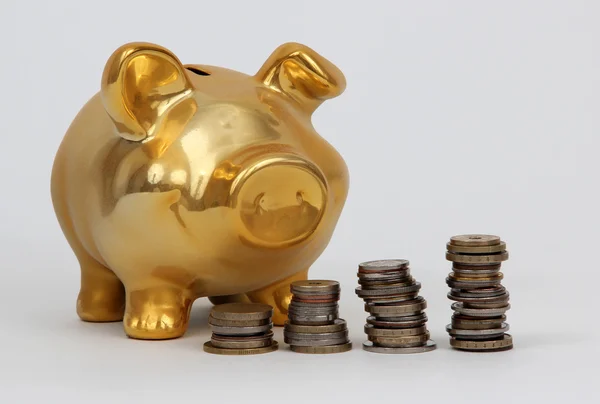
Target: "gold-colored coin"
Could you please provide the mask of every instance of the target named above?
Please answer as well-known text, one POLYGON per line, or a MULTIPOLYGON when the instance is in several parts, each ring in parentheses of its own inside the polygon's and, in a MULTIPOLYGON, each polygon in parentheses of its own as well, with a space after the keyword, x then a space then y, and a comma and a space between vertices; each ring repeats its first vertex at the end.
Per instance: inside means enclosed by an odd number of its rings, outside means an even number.
POLYGON ((208 323, 212 325, 227 327, 254 327, 268 325, 272 320, 268 318, 260 320, 224 320, 215 318, 211 315, 208 320, 208 323))
POLYGON ((469 247, 480 246, 489 246, 496 245, 501 243, 500 237, 492 235, 478 234, 468 234, 464 235, 459 235, 451 237, 450 244, 458 246, 465 246, 469 247))
POLYGON ((258 348, 246 348, 236 349, 220 348, 214 347, 210 341, 209 341, 204 344, 203 348, 205 352, 213 354, 228 355, 250 355, 261 354, 276 351, 278 348, 278 342, 274 341, 270 346, 258 348))
POLYGON ((345 320, 341 319, 336 319, 333 324, 319 325, 304 325, 292 324, 288 321, 285 323, 284 330, 291 332, 309 334, 314 334, 329 333, 343 331, 347 329, 347 325, 345 320))
POLYGON ((487 246, 472 246, 454 245, 450 243, 447 243, 447 251, 455 253, 471 253, 475 254, 488 253, 494 253, 501 252, 506 250, 506 242, 500 242, 499 244, 487 246))
POLYGON ((220 340, 212 338, 211 340, 211 344, 214 348, 233 349, 252 349, 266 347, 272 345, 272 339, 270 338, 262 340, 253 340, 245 341, 241 340, 235 341, 224 340, 220 340))
POLYGON ((352 342, 346 342, 348 343, 338 345, 320 346, 290 346, 290 348, 293 352, 309 354, 325 354, 340 353, 350 351, 352 348, 352 342))
POLYGON ((273 313, 273 309, 270 305, 258 303, 228 303, 215 306, 213 308, 210 315, 216 319, 240 321, 269 319, 273 313))
POLYGON ((467 351, 486 352, 500 351, 512 349, 513 343, 512 336, 509 334, 504 334, 503 339, 493 340, 463 340, 454 338, 450 338, 450 345, 454 348, 467 351))
POLYGON ((310 294, 312 293, 317 294, 326 294, 337 293, 340 291, 340 287, 339 282, 331 280, 302 280, 293 282, 290 286, 291 292, 295 294, 301 294, 305 293, 310 294))
POLYGON ((404 347, 419 346, 427 342, 430 336, 428 331, 423 334, 418 335, 402 336, 397 336, 393 337, 368 335, 368 340, 371 341, 378 346, 391 347, 404 347))
POLYGON ((458 277, 456 273, 452 272, 447 276, 451 280, 461 282, 473 282, 475 283, 480 282, 501 281, 504 276, 502 272, 499 272, 492 276, 480 277, 459 276, 458 277))
POLYGON ((446 260, 459 263, 486 264, 494 264, 505 261, 509 258, 509 252, 505 251, 499 254, 485 255, 468 255, 456 254, 448 252, 446 254, 446 260))
POLYGON ((384 337, 400 337, 418 335, 423 334, 427 332, 427 327, 423 326, 412 328, 397 329, 391 328, 379 328, 375 327, 371 324, 365 324, 364 329, 365 334, 369 336, 384 337))

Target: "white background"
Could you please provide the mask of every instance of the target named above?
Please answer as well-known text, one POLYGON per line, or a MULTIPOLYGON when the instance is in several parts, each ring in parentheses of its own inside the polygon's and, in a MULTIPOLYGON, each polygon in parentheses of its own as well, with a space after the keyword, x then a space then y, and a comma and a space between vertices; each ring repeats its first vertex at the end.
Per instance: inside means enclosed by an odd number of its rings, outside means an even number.
POLYGON ((3 1, 0 6, 1 70, 0 103, 2 197, 0 201, 0 308, 0 402, 13 403, 225 402, 283 401, 288 402, 433 402, 488 403, 560 401, 598 402, 599 330, 598 319, 600 195, 598 191, 600 118, 599 1, 283 1, 56 1, 3 1), (348 78, 347 92, 323 105, 314 116, 315 127, 344 155, 352 176, 348 202, 330 246, 313 267, 311 277, 340 280, 343 290, 340 314, 348 320, 354 351, 331 356, 305 356, 286 350, 255 357, 221 357, 204 353, 201 346, 209 337, 207 300, 196 301, 189 331, 183 339, 159 342, 127 340, 120 324, 90 324, 79 321, 74 310, 79 283, 78 265, 55 220, 49 194, 51 164, 60 140, 80 107, 97 91, 105 61, 117 46, 130 41, 150 41, 171 48, 183 62, 218 65, 253 74, 277 45, 291 40, 307 44, 339 66, 348 78), (472 232, 496 233, 506 241, 512 258, 503 266, 513 308, 508 314, 516 349, 494 354, 472 354, 450 350, 444 328, 451 316, 445 281, 450 265, 444 260, 445 243, 451 235, 472 232), (358 262, 393 257, 409 258, 414 276, 423 283, 422 295, 429 301, 429 328, 439 347, 436 352, 409 356, 377 355, 361 351, 365 314, 354 292, 358 262))

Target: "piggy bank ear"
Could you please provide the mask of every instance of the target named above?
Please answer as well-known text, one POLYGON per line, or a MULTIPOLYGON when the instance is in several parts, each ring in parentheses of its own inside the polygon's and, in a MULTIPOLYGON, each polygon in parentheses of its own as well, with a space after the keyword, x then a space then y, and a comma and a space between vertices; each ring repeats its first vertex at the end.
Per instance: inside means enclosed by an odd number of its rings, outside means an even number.
POLYGON ((171 108, 192 92, 192 86, 181 63, 176 56, 168 50, 157 45, 145 43, 131 43, 121 47, 115 51, 109 59, 104 70, 101 86, 101 95, 105 109, 112 119, 120 135, 127 140, 138 141, 153 137, 163 118, 171 108))
POLYGON ((325 100, 339 95, 344 91, 346 83, 342 72, 330 62, 308 47, 297 43, 287 43, 276 49, 264 64, 255 76, 267 86, 290 97, 299 103, 301 107, 311 113, 325 100))

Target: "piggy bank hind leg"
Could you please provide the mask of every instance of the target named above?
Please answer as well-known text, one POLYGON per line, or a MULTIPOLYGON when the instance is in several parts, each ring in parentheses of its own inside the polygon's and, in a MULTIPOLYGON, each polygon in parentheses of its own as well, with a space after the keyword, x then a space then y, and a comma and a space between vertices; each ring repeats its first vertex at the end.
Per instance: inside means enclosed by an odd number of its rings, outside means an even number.
POLYGON ((292 296, 290 289, 291 283, 300 280, 306 280, 308 277, 308 268, 281 281, 255 291, 247 293, 248 298, 253 302, 258 303, 263 303, 271 305, 274 311, 272 319, 274 324, 281 326, 286 322, 287 318, 288 309, 292 296))
POLYGON ((81 267, 81 287, 77 301, 77 312, 80 318, 85 321, 96 322, 105 322, 120 321, 123 319, 125 304, 125 291, 123 285, 116 275, 109 269, 99 263, 85 252, 75 251, 81 267))

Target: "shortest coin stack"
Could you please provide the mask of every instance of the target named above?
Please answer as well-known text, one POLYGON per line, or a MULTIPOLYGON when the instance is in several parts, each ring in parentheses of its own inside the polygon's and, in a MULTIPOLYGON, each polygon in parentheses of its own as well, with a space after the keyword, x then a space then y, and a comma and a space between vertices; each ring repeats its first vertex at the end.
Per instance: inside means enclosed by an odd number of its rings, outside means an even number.
POLYGON ((216 306, 212 309, 209 319, 209 324, 213 333, 210 341, 204 343, 204 350, 209 353, 228 355, 248 355, 265 353, 277 350, 279 344, 273 340, 272 323, 271 319, 273 312, 272 307, 266 304, 244 303, 231 303, 216 306))
POLYGON ((421 286, 410 274, 409 264, 408 260, 380 260, 361 263, 358 270, 359 286, 355 293, 365 301, 365 311, 371 313, 364 328, 369 340, 363 343, 363 349, 370 352, 397 354, 405 354, 426 352, 434 350, 436 346, 435 342, 431 340, 426 326, 427 318, 425 311, 427 304, 423 297, 418 296, 421 286))
POLYGON ((478 234, 453 236, 447 245, 446 259, 453 262, 452 272, 448 276, 446 281, 451 290, 448 294, 448 298, 454 301, 451 309, 455 311, 451 322, 446 329, 450 336, 450 345, 457 350, 480 352, 505 351, 513 347, 512 336, 506 333, 509 329, 505 314, 510 308, 508 291, 501 284, 503 277, 501 270, 501 264, 509 258, 505 243, 498 236, 478 234))
POLYGON ((340 286, 338 282, 327 280, 308 280, 304 281, 298 281, 291 284, 292 299, 288 311, 288 320, 284 328, 284 341, 289 344, 292 351, 301 353, 320 354, 337 353, 349 351, 353 346, 348 338, 348 332, 345 320, 338 318, 338 303, 340 295, 340 286))

